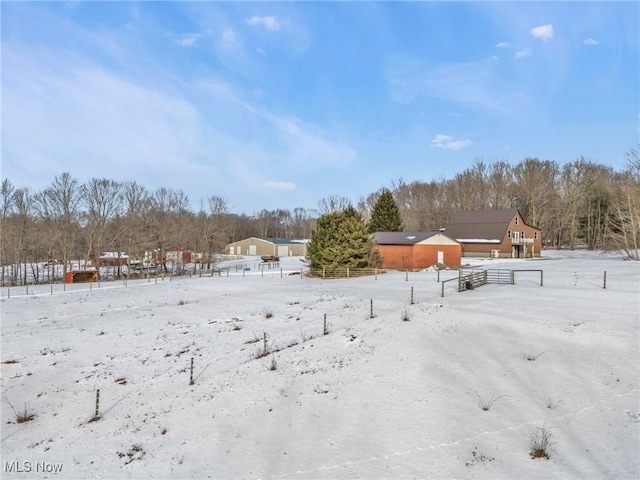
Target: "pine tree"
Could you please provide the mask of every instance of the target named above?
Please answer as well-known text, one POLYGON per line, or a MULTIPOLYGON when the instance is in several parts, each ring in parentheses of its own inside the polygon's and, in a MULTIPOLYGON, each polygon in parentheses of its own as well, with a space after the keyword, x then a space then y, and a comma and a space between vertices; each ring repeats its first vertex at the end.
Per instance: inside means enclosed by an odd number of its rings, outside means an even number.
POLYGON ((394 199, 392 194, 388 189, 384 188, 379 198, 373 208, 368 228, 369 233, 382 232, 399 232, 403 231, 402 221, 399 209, 394 199))
POLYGON ((335 211, 324 215, 317 220, 316 228, 313 232, 307 250, 307 255, 312 268, 316 269, 321 268, 325 269, 344 268, 360 268, 370 266, 375 257, 373 253, 373 243, 360 215, 351 205, 341 212, 335 211))

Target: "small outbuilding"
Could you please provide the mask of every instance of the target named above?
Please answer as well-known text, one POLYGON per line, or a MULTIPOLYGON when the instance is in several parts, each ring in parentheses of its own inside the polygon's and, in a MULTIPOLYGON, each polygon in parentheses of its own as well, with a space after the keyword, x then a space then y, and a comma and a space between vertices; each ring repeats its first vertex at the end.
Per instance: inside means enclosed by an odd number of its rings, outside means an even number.
POLYGON ((99 275, 98 271, 94 270, 79 270, 75 271, 67 271, 65 281, 67 283, 86 283, 97 282, 99 279, 99 275))
POLYGON ((233 255, 270 256, 278 257, 299 256, 306 256, 309 239, 278 238, 271 238, 251 237, 249 238, 228 244, 225 248, 225 253, 233 255))
POLYGON ((383 268, 403 270, 418 270, 430 267, 436 264, 441 264, 452 267, 461 265, 462 245, 454 239, 438 230, 418 232, 378 232, 373 234, 379 252, 382 258, 383 268))

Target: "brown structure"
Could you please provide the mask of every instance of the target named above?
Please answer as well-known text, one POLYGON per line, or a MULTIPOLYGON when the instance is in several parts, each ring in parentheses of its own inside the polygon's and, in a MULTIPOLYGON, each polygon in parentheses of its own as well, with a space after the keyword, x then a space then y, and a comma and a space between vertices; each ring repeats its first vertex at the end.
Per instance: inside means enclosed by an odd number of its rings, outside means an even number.
POLYGON ((463 245, 462 252, 463 257, 526 258, 539 257, 542 245, 541 230, 525 223, 524 219, 517 209, 503 209, 499 210, 467 211, 454 213, 445 229, 446 234, 455 239, 463 245))
POLYGON ((97 282, 99 279, 98 271, 94 270, 86 270, 82 271, 67 271, 66 276, 65 283, 82 283, 97 282))
POLYGON ((447 266, 459 266, 461 262, 462 245, 454 239, 438 230, 422 232, 378 232, 373 235, 383 262, 383 268, 403 270, 420 270, 436 264, 443 264, 447 266))
POLYGON ((129 260, 129 256, 124 252, 101 252, 100 256, 92 256, 92 261, 94 266, 99 267, 113 267, 127 265, 129 260))

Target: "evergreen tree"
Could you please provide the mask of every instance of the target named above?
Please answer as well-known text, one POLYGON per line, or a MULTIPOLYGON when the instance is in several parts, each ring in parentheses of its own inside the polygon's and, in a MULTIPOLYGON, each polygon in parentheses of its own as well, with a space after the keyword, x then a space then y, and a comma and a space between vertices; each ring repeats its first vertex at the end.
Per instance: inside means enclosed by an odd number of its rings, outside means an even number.
POLYGON ((334 211, 324 215, 317 220, 316 228, 313 232, 307 250, 307 255, 312 268, 316 269, 321 268, 327 269, 342 268, 360 268, 370 266, 376 257, 373 252, 373 243, 360 215, 351 205, 340 212, 334 211))
POLYGON ((400 211, 394 199, 392 194, 388 189, 384 188, 379 198, 373 208, 368 228, 369 233, 382 232, 399 232, 403 231, 403 226, 400 211))

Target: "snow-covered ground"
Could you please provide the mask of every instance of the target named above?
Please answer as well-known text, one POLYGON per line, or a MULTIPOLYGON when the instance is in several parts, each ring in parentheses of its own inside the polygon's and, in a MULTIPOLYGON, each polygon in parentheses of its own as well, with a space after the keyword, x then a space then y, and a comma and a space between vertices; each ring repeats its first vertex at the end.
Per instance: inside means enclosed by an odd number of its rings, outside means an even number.
MULTIPOLYGON (((3 478, 241 478, 338 479, 345 478, 636 479, 640 477, 639 333, 640 313, 640 265, 618 255, 589 252, 547 251, 541 260, 471 260, 477 267, 544 270, 543 287, 536 272, 518 272, 516 285, 489 285, 459 294, 451 281, 441 298, 435 270, 413 273, 391 272, 373 277, 339 280, 301 278, 299 258, 283 259, 281 270, 232 270, 230 275, 121 282, 66 286, 40 285, 1 291, 2 363, 1 441, 3 478), (544 428, 553 435, 549 459, 531 459, 529 438, 544 428), (36 416, 30 421, 17 424, 15 413, 25 410, 36 416), (100 390, 98 421, 90 421, 96 412, 96 390, 100 390), (261 358, 265 332, 269 354, 261 358), (189 385, 192 358, 194 383, 189 385), (329 333, 323 335, 325 314, 329 333)), ((457 275, 452 271, 442 271, 441 280, 457 275)))

